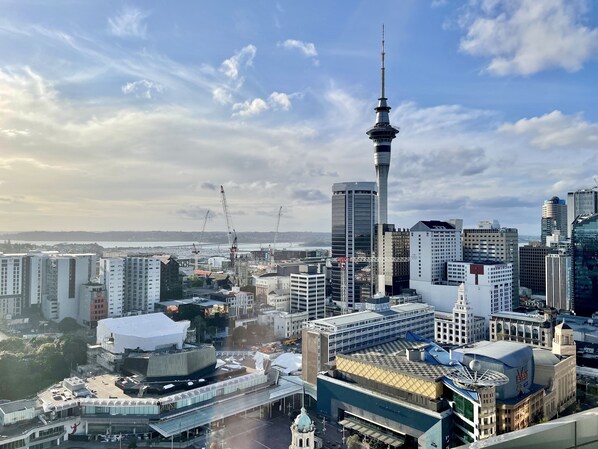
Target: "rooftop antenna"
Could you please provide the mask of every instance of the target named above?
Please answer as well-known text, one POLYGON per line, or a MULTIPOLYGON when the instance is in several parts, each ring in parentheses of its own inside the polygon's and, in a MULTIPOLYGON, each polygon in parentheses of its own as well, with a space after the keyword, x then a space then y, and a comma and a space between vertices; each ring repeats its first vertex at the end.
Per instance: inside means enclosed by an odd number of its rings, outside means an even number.
POLYGON ((384 28, 384 24, 382 24, 382 38, 381 65, 381 98, 385 98, 385 67, 384 62, 385 64, 385 43, 384 28))

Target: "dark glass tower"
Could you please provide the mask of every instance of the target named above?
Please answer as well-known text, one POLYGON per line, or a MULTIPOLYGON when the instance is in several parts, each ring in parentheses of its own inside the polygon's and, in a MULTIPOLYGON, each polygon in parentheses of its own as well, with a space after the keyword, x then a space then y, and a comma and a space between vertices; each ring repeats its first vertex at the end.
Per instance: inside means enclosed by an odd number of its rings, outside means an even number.
MULTIPOLYGON (((356 262, 351 258, 360 257, 371 258, 373 253, 374 231, 377 192, 375 182, 349 182, 333 184, 332 209, 332 258, 347 258, 344 270, 347 296, 347 308, 352 309, 356 308, 355 304, 361 301, 361 285, 371 283, 371 279, 367 279, 365 274, 360 273, 361 268, 365 267, 369 262, 356 262)), ((331 273, 331 281, 332 297, 334 301, 342 301, 342 277, 343 272, 339 263, 333 263, 331 273)))
POLYGON ((572 257, 573 273, 572 280, 573 302, 573 309, 577 315, 586 316, 591 316, 592 313, 598 311, 598 214, 579 216, 573 223, 572 230, 572 257))

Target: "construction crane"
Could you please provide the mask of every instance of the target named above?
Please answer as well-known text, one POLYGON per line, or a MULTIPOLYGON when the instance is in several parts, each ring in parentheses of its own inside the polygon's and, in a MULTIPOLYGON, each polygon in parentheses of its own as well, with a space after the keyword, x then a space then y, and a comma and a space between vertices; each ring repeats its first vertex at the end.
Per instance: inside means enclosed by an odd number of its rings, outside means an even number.
POLYGON ((273 267, 274 265, 274 252, 275 254, 276 245, 278 237, 280 223, 282 212, 282 206, 280 206, 277 217, 276 229, 275 232, 273 242, 270 248, 270 266, 273 267))
MULTIPOLYGON (((202 245, 201 244, 210 212, 210 210, 207 210, 205 216, 201 232, 199 236, 198 243, 198 245, 202 245)), ((194 266, 194 270, 197 271, 198 269, 198 258, 200 251, 197 246, 193 242, 193 250, 192 252, 195 256, 194 266)))
POLYGON ((231 268, 235 268, 235 261, 238 247, 237 244, 237 237, 236 232, 232 223, 232 219, 230 215, 226 198, 224 188, 221 184, 221 199, 225 218, 227 227, 227 234, 230 251, 230 258, 231 268))

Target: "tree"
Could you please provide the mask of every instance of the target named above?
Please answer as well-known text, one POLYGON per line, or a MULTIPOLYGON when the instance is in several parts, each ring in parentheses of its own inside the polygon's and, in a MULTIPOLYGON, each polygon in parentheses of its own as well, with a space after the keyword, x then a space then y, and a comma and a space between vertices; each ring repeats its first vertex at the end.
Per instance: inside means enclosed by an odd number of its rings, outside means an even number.
POLYGON ((234 346, 242 346, 244 342, 245 343, 247 336, 247 330, 246 328, 242 326, 237 326, 239 327, 234 328, 232 333, 233 345, 234 346))
POLYGON ((349 436, 346 441, 347 448, 350 449, 361 449, 362 447, 361 441, 358 435, 354 434, 354 435, 349 436))
POLYGON ((75 319, 68 317, 62 320, 58 325, 60 332, 65 333, 71 333, 75 332, 81 328, 78 324, 75 319))
POLYGON ((4 340, 0 341, 0 351, 7 351, 13 353, 22 353, 26 351, 26 347, 27 345, 25 340, 21 338, 15 337, 9 337, 4 340))
POLYGON ((137 447, 137 442, 134 438, 133 441, 132 439, 128 445, 128 449, 136 449, 137 447))
POLYGON ((65 335, 59 339, 59 345, 62 355, 69 367, 73 367, 77 365, 82 365, 87 363, 87 345, 84 339, 78 336, 72 335, 65 335))

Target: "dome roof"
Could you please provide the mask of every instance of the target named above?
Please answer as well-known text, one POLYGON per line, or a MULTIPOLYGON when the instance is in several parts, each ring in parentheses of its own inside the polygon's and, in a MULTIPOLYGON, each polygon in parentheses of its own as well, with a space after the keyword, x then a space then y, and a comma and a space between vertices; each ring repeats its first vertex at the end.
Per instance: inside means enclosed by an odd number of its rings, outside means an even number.
POLYGON ((308 415, 305 408, 302 406, 301 412, 295 419, 294 423, 296 427, 299 432, 309 432, 312 430, 313 424, 311 419, 308 415))

